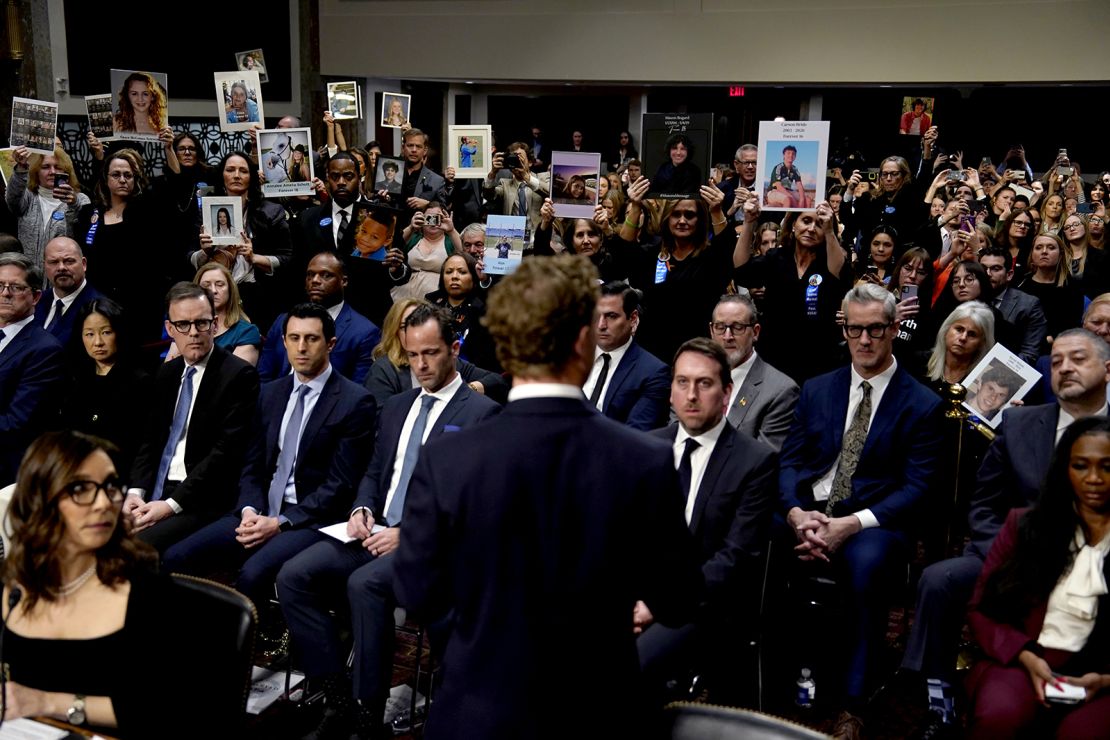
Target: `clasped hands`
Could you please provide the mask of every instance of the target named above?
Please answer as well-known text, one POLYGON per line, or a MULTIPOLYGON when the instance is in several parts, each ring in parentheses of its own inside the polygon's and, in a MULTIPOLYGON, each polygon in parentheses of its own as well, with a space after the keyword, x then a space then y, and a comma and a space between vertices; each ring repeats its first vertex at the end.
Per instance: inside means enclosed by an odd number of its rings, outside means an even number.
POLYGON ((376 533, 372 533, 375 519, 366 509, 360 508, 351 513, 347 527, 347 536, 361 540, 361 544, 373 557, 379 557, 396 550, 399 544, 399 535, 400 531, 398 527, 388 527, 376 533))
POLYGON ((829 561, 829 556, 837 551, 847 539, 861 530, 862 526, 858 518, 853 515, 842 517, 830 517, 818 511, 806 511, 794 506, 787 515, 787 520, 800 543, 794 548, 801 560, 805 561, 820 560, 829 561))

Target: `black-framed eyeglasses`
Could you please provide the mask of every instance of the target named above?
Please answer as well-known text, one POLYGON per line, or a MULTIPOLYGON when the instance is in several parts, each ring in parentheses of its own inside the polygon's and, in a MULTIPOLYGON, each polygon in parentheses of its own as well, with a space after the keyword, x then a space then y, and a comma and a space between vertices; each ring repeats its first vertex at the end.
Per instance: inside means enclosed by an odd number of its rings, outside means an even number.
POLYGON ((0 294, 2 294, 6 291, 14 295, 22 295, 31 290, 30 286, 25 284, 9 283, 0 283, 0 294))
POLYGON ((204 333, 210 330, 215 320, 206 318, 204 319, 198 319, 190 321, 185 320, 173 321, 169 321, 170 325, 179 333, 186 334, 190 332, 191 327, 195 327, 199 333, 204 333))
POLYGON ((903 176, 903 172, 880 172, 880 178, 885 179, 895 179, 899 178, 903 176))
POLYGON ((1014 227, 1021 228, 1026 228, 1024 229, 1032 228, 1033 224, 1028 221, 1013 221, 1012 224, 1014 227))
POLYGON ((721 322, 711 322, 710 327, 713 333, 719 335, 724 335, 726 331, 730 331, 735 336, 754 326, 756 322, 744 323, 736 323, 728 324, 721 322))
POLYGON ((844 330, 848 337, 853 339, 860 338, 865 330, 870 338, 878 339, 883 337, 890 324, 873 324, 865 326, 859 325, 849 325, 844 325, 844 330))
POLYGON ((110 503, 115 504, 122 502, 126 494, 125 486, 116 478, 110 478, 101 483, 86 479, 78 479, 69 483, 63 488, 63 492, 75 503, 82 506, 89 506, 94 504, 100 491, 103 490, 110 503))
POLYGON ((189 146, 180 146, 175 149, 176 152, 183 153, 195 153, 199 150, 195 147, 189 146))

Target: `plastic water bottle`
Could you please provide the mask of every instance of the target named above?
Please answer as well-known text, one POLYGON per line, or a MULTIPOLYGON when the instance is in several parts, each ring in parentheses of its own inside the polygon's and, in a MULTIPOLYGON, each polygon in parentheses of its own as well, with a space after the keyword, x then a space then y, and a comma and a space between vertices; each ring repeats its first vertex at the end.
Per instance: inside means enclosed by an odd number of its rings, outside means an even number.
POLYGON ((811 670, 804 667, 801 671, 801 676, 796 683, 797 688, 795 702, 797 706, 804 709, 808 709, 812 708, 815 697, 815 683, 811 677, 811 670))

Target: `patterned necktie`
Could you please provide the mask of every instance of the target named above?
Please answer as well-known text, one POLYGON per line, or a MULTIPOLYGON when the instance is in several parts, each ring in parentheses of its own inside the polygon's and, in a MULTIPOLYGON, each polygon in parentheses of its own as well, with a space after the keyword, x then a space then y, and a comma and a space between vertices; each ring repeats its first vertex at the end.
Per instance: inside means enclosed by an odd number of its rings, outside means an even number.
POLYGON ((700 443, 691 437, 685 440, 685 447, 678 468, 678 475, 683 496, 684 505, 688 500, 692 483, 692 474, 691 457, 694 451, 700 447, 700 443))
POLYGON ((862 392, 862 397, 850 426, 844 436, 838 469, 835 475, 825 514, 832 516, 833 509, 836 504, 850 497, 852 493, 851 482, 867 437, 872 409, 870 382, 862 381, 860 385, 862 392))
POLYGON ((340 223, 339 225, 336 239, 337 247, 341 246, 343 243, 349 227, 349 220, 346 210, 340 210, 340 223))
POLYGON ((54 313, 49 323, 44 328, 48 331, 59 322, 65 310, 65 309, 62 299, 57 299, 54 308, 54 313))
POLYGON ((301 385, 296 392, 297 397, 283 437, 283 441, 276 468, 268 493, 268 516, 277 517, 280 513, 282 504, 289 479, 295 467, 303 418, 305 397, 309 389, 308 385, 301 385))
POLYGON ((178 400, 172 420, 168 437, 161 458, 151 498, 152 501, 161 500, 165 482, 176 448, 184 433, 193 397, 193 378, 196 372, 196 367, 189 366, 186 371, 182 382, 178 400))
POLYGON ((611 355, 608 353, 601 354, 602 366, 595 384, 589 399, 591 405, 600 408, 598 405, 606 382, 610 366, 611 355))
POLYGON ((421 407, 416 419, 405 450, 400 478, 392 500, 386 513, 386 519, 388 526, 397 526, 401 521, 407 488, 415 467, 423 441, 423 437, 431 407, 437 400, 435 396, 425 395, 421 400, 421 407))

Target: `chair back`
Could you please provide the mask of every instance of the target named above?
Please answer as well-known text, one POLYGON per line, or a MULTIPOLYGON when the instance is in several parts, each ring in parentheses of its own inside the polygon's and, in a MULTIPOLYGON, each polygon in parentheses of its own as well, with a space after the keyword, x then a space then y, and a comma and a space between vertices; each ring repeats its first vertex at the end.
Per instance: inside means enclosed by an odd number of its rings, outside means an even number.
POLYGON ((704 740, 708 738, 715 740, 820 740, 830 737, 803 726, 774 716, 741 709, 683 702, 669 704, 665 710, 671 740, 704 740))

